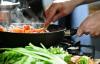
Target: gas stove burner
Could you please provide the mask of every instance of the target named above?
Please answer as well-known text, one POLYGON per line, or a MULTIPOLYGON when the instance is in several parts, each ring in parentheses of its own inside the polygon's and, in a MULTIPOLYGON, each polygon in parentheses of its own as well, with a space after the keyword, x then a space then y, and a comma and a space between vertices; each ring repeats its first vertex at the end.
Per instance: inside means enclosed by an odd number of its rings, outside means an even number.
POLYGON ((71 46, 73 47, 68 47, 67 50, 69 53, 69 54, 78 55, 79 50, 80 51, 79 47, 77 47, 71 46))
POLYGON ((93 58, 95 57, 95 46, 89 45, 81 45, 80 42, 81 41, 75 42, 65 39, 66 40, 62 40, 64 41, 53 47, 57 47, 57 46, 61 47, 70 54, 74 55, 72 56, 77 55, 81 55, 79 56, 85 55, 90 57, 93 58), (92 53, 89 53, 81 51, 81 49, 82 47, 89 48, 92 50, 92 53))

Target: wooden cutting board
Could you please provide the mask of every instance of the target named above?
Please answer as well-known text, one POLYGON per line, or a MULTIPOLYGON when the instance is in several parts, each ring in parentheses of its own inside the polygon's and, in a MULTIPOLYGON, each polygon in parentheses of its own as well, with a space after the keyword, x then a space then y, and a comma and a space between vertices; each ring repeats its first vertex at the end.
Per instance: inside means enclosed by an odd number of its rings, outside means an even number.
POLYGON ((89 61, 89 64, 99 64, 100 63, 100 59, 97 59, 93 61, 89 61))
POLYGON ((100 63, 100 59, 96 59, 97 61, 93 63, 95 64, 99 64, 100 63))

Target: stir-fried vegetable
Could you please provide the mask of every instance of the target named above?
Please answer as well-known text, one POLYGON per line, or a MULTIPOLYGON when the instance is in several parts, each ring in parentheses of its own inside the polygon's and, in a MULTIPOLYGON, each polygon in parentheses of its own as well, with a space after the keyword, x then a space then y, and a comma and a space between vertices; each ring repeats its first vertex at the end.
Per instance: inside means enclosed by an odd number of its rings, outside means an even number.
POLYGON ((31 29, 31 26, 29 25, 23 25, 25 26, 21 26, 13 27, 15 26, 11 27, 13 26, 9 27, 9 29, 5 29, 4 27, 0 27, 0 31, 2 31, 12 32, 17 33, 45 33, 41 30, 43 30, 43 28, 37 29, 31 29), (9 31, 7 31, 7 30, 8 30, 9 31))
POLYGON ((78 63, 82 64, 80 63, 85 64, 87 63, 87 59, 83 57, 81 57, 81 58, 77 63, 73 63, 71 60, 71 56, 73 55, 69 54, 67 53, 69 52, 64 51, 63 48, 62 48, 58 46, 57 48, 51 47, 49 48, 51 49, 47 49, 41 42, 42 49, 41 47, 34 46, 33 44, 29 43, 29 46, 25 46, 25 48, 20 48, 22 47, 18 48, 0 48, 0 50, 6 50, 6 51, 0 54, 0 64, 80 64, 78 63))
POLYGON ((11 29, 10 28, 10 32, 21 33, 44 33, 40 31, 44 30, 42 29, 44 28, 36 29, 31 29, 30 25, 25 25, 27 26, 21 26, 23 27, 19 26, 15 27, 11 29))
POLYGON ((4 28, 2 27, 0 27, 0 31, 4 31, 4 28))
POLYGON ((0 27, 0 31, 8 31, 6 29, 1 26, 0 27))

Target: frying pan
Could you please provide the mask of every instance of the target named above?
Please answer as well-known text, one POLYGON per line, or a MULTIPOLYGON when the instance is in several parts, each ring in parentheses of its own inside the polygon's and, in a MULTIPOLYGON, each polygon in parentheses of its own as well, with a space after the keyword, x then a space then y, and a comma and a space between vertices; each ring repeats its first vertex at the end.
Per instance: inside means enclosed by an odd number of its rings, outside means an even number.
POLYGON ((70 30, 66 30, 66 28, 62 26, 58 25, 50 25, 47 30, 51 32, 43 33, 18 33, 6 32, 0 31, 0 47, 22 47, 26 46, 30 43, 34 44, 36 46, 40 46, 40 42, 41 43, 48 48, 51 46, 55 45, 63 41, 63 37, 66 36, 71 36, 75 34, 76 34, 78 28, 74 28, 70 30))

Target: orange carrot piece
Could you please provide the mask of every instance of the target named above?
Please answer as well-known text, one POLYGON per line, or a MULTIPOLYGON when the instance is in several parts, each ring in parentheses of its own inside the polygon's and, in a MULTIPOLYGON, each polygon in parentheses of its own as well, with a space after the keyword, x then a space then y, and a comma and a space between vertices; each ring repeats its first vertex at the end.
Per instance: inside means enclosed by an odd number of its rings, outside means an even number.
POLYGON ((40 33, 44 33, 42 30, 40 33))
POLYGON ((2 27, 0 27, 0 31, 4 31, 4 28, 2 27))
POLYGON ((25 30, 25 33, 32 33, 32 30, 25 30))
POLYGON ((37 30, 37 33, 39 33, 44 29, 42 28, 41 28, 37 30))
POLYGON ((30 30, 30 25, 27 25, 27 27, 26 25, 24 29, 26 30, 30 30))

